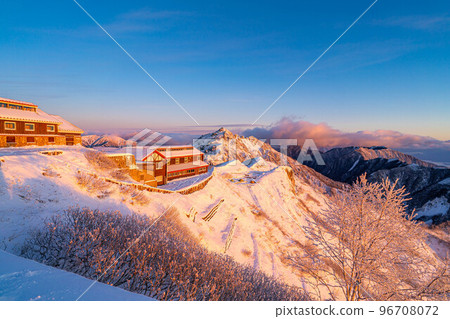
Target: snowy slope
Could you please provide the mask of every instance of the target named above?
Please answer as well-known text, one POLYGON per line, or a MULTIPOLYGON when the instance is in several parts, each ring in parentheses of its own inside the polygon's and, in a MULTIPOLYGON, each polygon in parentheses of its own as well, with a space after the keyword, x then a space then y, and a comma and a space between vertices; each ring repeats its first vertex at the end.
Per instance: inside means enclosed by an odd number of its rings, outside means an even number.
POLYGON ((93 209, 110 210, 120 210, 123 214, 136 213, 156 217, 172 206, 179 212, 181 219, 199 241, 211 251, 223 253, 230 228, 236 217, 235 230, 230 247, 226 253, 242 263, 247 264, 293 284, 300 284, 298 276, 285 259, 285 254, 294 252, 299 248, 295 241, 303 239, 299 227, 303 222, 303 214, 308 210, 316 211, 322 207, 327 197, 327 190, 321 185, 316 185, 312 182, 307 183, 297 178, 289 167, 280 167, 260 159, 255 159, 249 167, 237 162, 216 167, 211 180, 204 189, 189 195, 153 193, 147 193, 151 203, 145 206, 133 204, 117 191, 117 186, 113 185, 108 196, 100 198, 95 194, 80 188, 76 183, 75 172, 79 167, 92 171, 83 154, 84 148, 60 148, 64 154, 57 156, 47 156, 38 153, 39 149, 32 148, 0 150, 0 155, 4 160, 0 169, 0 200, 3 204, 0 208, 0 247, 9 251, 18 253, 18 249, 33 229, 41 226, 45 218, 77 205, 93 209), (223 201, 215 215, 209 222, 202 219, 219 201, 223 201), (47 177, 42 174, 43 170, 50 168, 61 177, 47 177), (194 222, 192 216, 188 216, 190 210, 198 212, 194 222))
POLYGON ((155 193, 147 193, 150 202, 143 206, 131 202, 129 198, 120 193, 117 186, 112 185, 107 196, 98 197, 95 192, 88 192, 77 185, 75 174, 79 168, 94 172, 84 156, 85 149, 81 147, 62 147, 63 154, 56 156, 41 155, 38 148, 0 149, 0 157, 5 161, 0 164, 0 248, 17 253, 20 246, 33 229, 42 225, 44 218, 57 214, 70 207, 77 205, 93 209, 118 210, 125 214, 134 213, 157 217, 172 207, 178 212, 180 219, 202 246, 213 252, 228 255, 243 264, 249 265, 290 284, 302 286, 302 274, 291 265, 286 257, 300 252, 305 239, 300 226, 305 225, 305 215, 309 212, 317 212, 325 207, 329 194, 336 191, 335 185, 340 186, 310 168, 287 161, 285 166, 279 166, 280 154, 266 144, 250 156, 244 156, 243 152, 250 147, 251 139, 238 138, 238 155, 236 160, 228 160, 219 152, 230 152, 225 135, 232 134, 223 130, 214 138, 204 142, 203 148, 216 148, 208 153, 209 160, 217 164, 209 182, 203 189, 188 195, 155 193), (49 168, 60 177, 49 177, 42 174, 44 170, 49 168))
POLYGON ((132 212, 126 202, 122 201, 121 197, 109 198, 100 201, 95 193, 91 194, 82 189, 76 184, 75 174, 78 168, 92 169, 84 156, 85 148, 79 147, 36 148, 31 147, 16 149, 0 149, 0 157, 5 161, 0 164, 0 249, 5 249, 9 251, 16 251, 23 241, 35 227, 42 225, 42 220, 54 214, 57 214, 70 207, 79 206, 105 210, 119 210, 125 214, 132 212), (50 156, 40 154, 40 150, 55 149, 64 151, 62 155, 50 156), (60 176, 50 177, 43 175, 44 170, 50 170, 60 176))
MULTIPOLYGON (((52 300, 67 301, 72 301, 77 299, 93 282, 93 281, 75 274, 44 265, 33 261, 16 256, 0 250, 0 301, 52 300)), ((150 301, 152 299, 145 296, 129 292, 122 289, 110 286, 100 283, 96 283, 80 300, 86 301, 90 300, 103 301, 150 301)))
POLYGON ((289 157, 282 154, 274 149, 268 144, 252 136, 245 137, 234 134, 224 128, 222 128, 214 132, 200 136, 195 142, 196 147, 205 153, 207 161, 215 165, 236 160, 250 167, 254 165, 259 168, 275 166, 287 166, 291 167, 295 175, 304 183, 312 183, 324 188, 343 188, 342 183, 334 181, 310 168, 289 157))

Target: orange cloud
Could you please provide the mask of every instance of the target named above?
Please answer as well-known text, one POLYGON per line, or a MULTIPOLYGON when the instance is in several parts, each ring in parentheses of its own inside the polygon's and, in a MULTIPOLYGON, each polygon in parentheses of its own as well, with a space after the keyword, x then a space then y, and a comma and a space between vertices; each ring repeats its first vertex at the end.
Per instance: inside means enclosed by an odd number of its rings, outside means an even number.
POLYGON ((300 146, 305 139, 313 139, 317 146, 323 148, 354 146, 385 146, 391 148, 438 148, 450 150, 450 141, 442 141, 431 137, 409 134, 405 134, 397 131, 389 130, 364 131, 352 132, 345 132, 335 129, 324 123, 315 124, 310 122, 300 120, 296 121, 287 118, 283 118, 269 127, 249 129, 241 133, 245 136, 254 136, 261 139, 269 139, 273 138, 280 139, 297 138, 300 146))

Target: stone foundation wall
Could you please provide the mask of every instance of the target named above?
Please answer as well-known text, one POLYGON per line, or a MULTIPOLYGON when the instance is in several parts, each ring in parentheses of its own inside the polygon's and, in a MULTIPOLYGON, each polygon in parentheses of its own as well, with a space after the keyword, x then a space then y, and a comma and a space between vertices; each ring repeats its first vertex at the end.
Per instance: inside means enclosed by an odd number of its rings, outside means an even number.
POLYGON ((75 136, 74 139, 74 145, 80 145, 82 144, 82 140, 81 136, 75 136))
POLYGON ((66 145, 66 140, 65 136, 57 136, 56 138, 55 136, 55 141, 54 145, 66 145))

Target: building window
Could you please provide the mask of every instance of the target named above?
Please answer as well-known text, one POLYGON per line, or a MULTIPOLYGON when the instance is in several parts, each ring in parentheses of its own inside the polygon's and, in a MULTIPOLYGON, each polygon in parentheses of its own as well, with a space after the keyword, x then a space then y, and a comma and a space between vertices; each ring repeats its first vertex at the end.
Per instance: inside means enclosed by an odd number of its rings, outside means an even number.
POLYGON ((28 107, 24 106, 23 109, 24 110, 29 111, 33 111, 34 113, 35 109, 32 107, 28 107))
POLYGON ((35 129, 35 124, 29 123, 25 123, 25 131, 34 131, 35 129))
POLYGON ((156 165, 156 169, 159 170, 163 168, 163 162, 157 162, 156 165))
POLYGON ((9 104, 10 108, 20 110, 22 110, 22 106, 13 104, 9 104))
POLYGON ((55 132, 55 125, 47 125, 47 132, 55 132))
POLYGON ((35 143, 35 137, 27 137, 27 143, 35 143))
POLYGON ((9 144, 15 144, 15 137, 13 136, 7 136, 6 138, 6 142, 9 144))
POLYGON ((48 143, 55 143, 55 137, 48 137, 48 143))
POLYGON ((176 158, 175 160, 175 164, 179 164, 180 162, 180 158, 176 158))
POLYGON ((7 108, 8 107, 6 103, 0 103, 0 107, 7 108))
POLYGON ((16 128, 16 123, 14 122, 5 122, 4 126, 5 128, 5 130, 15 130, 16 128))

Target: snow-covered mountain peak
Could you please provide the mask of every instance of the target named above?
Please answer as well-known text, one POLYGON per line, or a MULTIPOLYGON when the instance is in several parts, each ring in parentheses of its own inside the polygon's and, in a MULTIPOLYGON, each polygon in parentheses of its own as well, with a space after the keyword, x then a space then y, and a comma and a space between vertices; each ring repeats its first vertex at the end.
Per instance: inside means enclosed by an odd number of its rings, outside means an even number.
POLYGON ((252 136, 248 137, 240 136, 231 132, 224 128, 222 128, 217 131, 200 136, 195 142, 195 146, 206 155, 206 160, 214 165, 218 165, 228 162, 237 161, 249 167, 264 171, 270 170, 278 166, 289 166, 293 171, 293 173, 305 183, 311 183, 319 186, 319 188, 325 187, 340 188, 342 187, 341 183, 335 182, 306 166, 289 157, 282 154, 276 150, 270 145, 252 136))
POLYGON ((239 136, 232 133, 232 132, 227 129, 223 127, 221 127, 221 128, 214 132, 205 134, 199 137, 199 139, 223 139, 227 140, 232 139, 237 137, 239 136))

